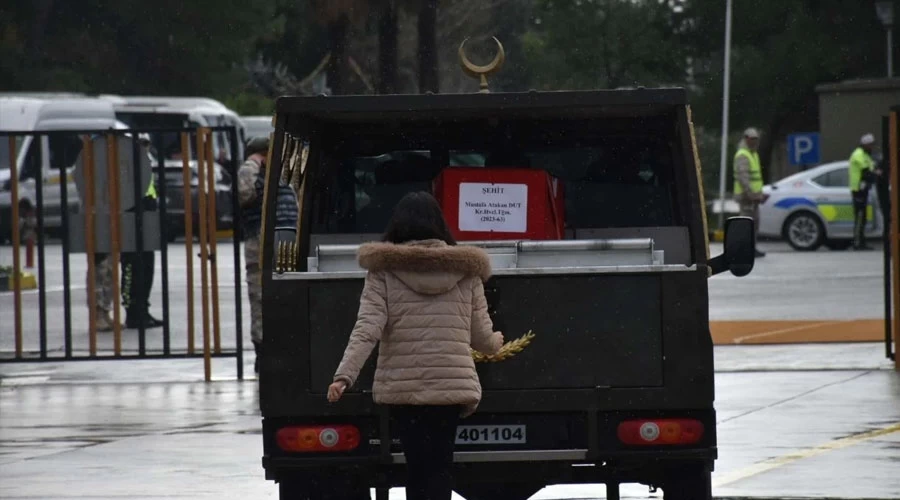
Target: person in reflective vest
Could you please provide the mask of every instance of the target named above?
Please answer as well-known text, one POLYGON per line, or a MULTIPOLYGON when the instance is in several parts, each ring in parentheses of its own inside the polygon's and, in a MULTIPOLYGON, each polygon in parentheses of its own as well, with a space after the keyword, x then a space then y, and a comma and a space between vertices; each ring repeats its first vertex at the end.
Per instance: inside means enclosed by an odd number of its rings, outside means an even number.
POLYGON ((850 156, 849 165, 849 188, 851 192, 853 202, 854 216, 853 247, 857 250, 873 250, 866 244, 865 229, 867 221, 867 211, 870 188, 875 182, 877 176, 881 175, 881 171, 876 169, 871 156, 875 141, 873 134, 867 133, 861 137, 859 145, 850 156))
MULTIPOLYGON (((756 129, 751 127, 745 130, 733 160, 734 178, 734 185, 733 192, 740 209, 740 215, 753 218, 757 233, 759 225, 759 205, 764 202, 767 197, 763 192, 763 180, 761 164, 758 152, 760 134, 756 129)), ((755 254, 758 259, 766 254, 757 249, 755 254)))
MULTIPOLYGON (((149 299, 153 284, 155 265, 155 252, 150 251, 142 252, 123 252, 121 256, 121 286, 122 304, 126 311, 126 328, 137 329, 143 321, 144 328, 157 328, 163 325, 162 321, 149 314, 149 299), (136 272, 140 265, 141 273, 136 272), (139 283, 137 277, 141 277, 139 283)), ((137 202, 142 204, 145 212, 157 210, 158 200, 154 177, 151 172, 150 183, 142 199, 137 202)), ((149 146, 149 136, 143 132, 139 137, 142 150, 146 155, 149 146)), ((129 210, 136 212, 136 208, 129 210)))

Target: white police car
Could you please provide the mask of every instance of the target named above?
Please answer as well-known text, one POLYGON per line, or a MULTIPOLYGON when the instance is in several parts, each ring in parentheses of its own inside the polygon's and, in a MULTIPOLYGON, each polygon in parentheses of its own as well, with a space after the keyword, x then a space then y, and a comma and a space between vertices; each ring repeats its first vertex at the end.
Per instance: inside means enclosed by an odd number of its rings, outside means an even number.
MULTIPOLYGON (((759 235, 771 237, 783 237, 795 250, 812 251, 823 245, 832 249, 845 249, 852 245, 854 215, 851 194, 849 188, 849 161, 841 161, 826 164, 795 174, 763 188, 763 192, 770 196, 760 207, 759 235)), ((883 220, 874 188, 871 189, 867 217, 866 236, 870 238, 881 236, 883 220)))

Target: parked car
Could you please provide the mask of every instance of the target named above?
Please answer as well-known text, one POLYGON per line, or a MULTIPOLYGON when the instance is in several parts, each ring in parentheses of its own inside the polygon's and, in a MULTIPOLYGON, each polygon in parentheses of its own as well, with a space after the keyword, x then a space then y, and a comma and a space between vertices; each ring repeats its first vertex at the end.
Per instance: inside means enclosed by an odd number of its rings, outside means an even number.
MULTIPOLYGON (((854 217, 851 195, 849 188, 849 161, 841 161, 822 165, 790 176, 765 187, 762 191, 770 196, 760 207, 760 223, 759 232, 760 236, 781 237, 798 251, 814 251, 823 245, 834 250, 846 249, 852 245, 854 217)), ((877 196, 874 189, 870 193, 867 218, 866 237, 880 237, 883 225, 881 210, 877 209, 877 196)))

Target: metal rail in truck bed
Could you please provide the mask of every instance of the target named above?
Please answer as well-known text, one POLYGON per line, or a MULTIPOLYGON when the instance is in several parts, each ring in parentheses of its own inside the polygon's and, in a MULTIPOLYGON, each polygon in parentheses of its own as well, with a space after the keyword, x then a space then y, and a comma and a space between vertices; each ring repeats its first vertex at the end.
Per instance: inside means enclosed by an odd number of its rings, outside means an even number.
MULTIPOLYGON (((690 271, 696 266, 665 264, 664 251, 655 249, 653 238, 621 238, 617 239, 605 239, 534 241, 503 240, 497 241, 476 241, 462 243, 484 249, 489 255, 494 275, 579 274, 690 271)), ((365 271, 357 263, 358 244, 319 244, 314 247, 313 254, 307 260, 309 272, 288 272, 274 275, 273 279, 327 279, 358 278, 365 275, 365 271)))

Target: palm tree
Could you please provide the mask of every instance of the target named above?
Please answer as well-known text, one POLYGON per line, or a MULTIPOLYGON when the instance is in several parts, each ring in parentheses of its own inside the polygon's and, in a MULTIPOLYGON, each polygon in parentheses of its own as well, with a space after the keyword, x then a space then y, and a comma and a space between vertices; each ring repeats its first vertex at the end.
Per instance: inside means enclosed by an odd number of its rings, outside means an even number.
POLYGON ((437 31, 436 27, 437 21, 438 0, 419 0, 418 21, 419 49, 418 48, 419 93, 431 92, 439 93, 439 68, 437 50, 437 31))
POLYGON ((381 94, 390 94, 397 93, 399 85, 398 66, 398 6, 396 0, 382 0, 379 7, 378 36, 378 64, 379 68, 377 90, 381 94))
POLYGON ((346 92, 349 74, 349 65, 346 50, 348 43, 348 36, 352 22, 357 21, 364 17, 369 8, 369 2, 360 0, 310 0, 318 21, 326 27, 328 32, 329 48, 331 56, 327 74, 328 83, 332 94, 338 95, 346 92))

